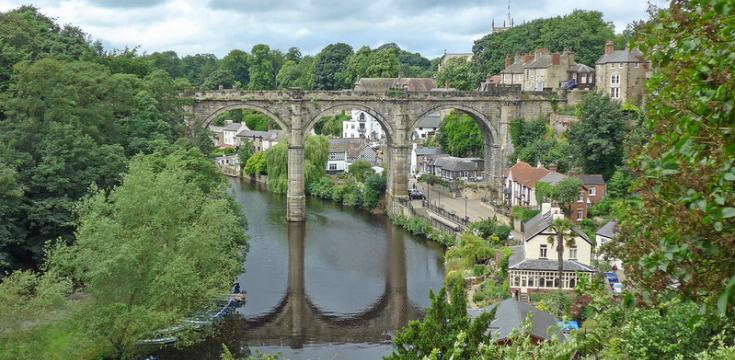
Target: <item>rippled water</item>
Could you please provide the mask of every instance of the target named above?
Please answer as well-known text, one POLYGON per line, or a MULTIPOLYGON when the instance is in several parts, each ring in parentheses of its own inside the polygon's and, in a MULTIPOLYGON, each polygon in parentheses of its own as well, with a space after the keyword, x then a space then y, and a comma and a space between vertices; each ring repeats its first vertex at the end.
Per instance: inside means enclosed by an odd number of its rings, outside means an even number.
POLYGON ((288 223, 285 219, 285 196, 269 193, 259 186, 231 179, 232 191, 247 217, 249 225, 250 248, 245 265, 246 272, 240 275, 238 280, 247 294, 247 303, 237 310, 237 315, 221 324, 219 335, 184 351, 168 351, 160 354, 162 359, 217 359, 224 343, 236 355, 257 349, 266 353, 279 353, 290 359, 376 359, 391 352, 390 335, 409 320, 420 317, 427 305, 429 289, 439 290, 443 281, 443 256, 441 247, 415 238, 392 224, 386 217, 342 207, 317 199, 307 199, 307 219, 305 223, 288 223))

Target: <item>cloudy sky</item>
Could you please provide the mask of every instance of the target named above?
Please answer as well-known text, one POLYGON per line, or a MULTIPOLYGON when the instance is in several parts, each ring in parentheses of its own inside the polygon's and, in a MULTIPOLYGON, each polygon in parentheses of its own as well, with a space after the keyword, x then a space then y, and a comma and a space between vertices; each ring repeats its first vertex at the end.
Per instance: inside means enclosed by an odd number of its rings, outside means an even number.
MULTIPOLYGON (((444 51, 455 52, 471 51, 473 41, 488 33, 491 19, 500 25, 507 16, 507 0, 283 0, 0 0, 0 12, 26 4, 33 4, 47 15, 56 18, 62 23, 70 23, 80 27, 109 48, 139 47, 144 52, 175 50, 181 55, 200 53, 213 53, 220 58, 233 48, 249 50, 255 44, 262 43, 284 50, 296 45, 306 54, 315 54, 328 43, 345 42, 356 48, 363 45, 374 47, 387 42, 395 42, 405 49, 419 52, 430 58, 440 56, 444 51)), ((613 22, 618 33, 630 22, 646 17, 647 0, 511 0, 511 13, 516 23, 537 18, 566 14, 574 9, 590 9, 602 11, 606 21, 613 22)), ((649 0, 660 7, 666 0, 649 0)))

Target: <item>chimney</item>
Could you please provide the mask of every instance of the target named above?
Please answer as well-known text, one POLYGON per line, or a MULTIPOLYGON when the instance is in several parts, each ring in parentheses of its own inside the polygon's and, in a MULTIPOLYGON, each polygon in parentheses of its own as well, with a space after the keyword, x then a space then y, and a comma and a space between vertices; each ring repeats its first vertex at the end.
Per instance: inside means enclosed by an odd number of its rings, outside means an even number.
POLYGON ((608 40, 605 45, 604 50, 605 55, 610 54, 614 51, 614 43, 611 41, 613 40, 608 40))
POLYGON ((524 57, 520 54, 522 53, 516 52, 514 56, 514 62, 518 62, 522 60, 523 58, 524 57))
POLYGON ((534 55, 530 53, 527 53, 523 55, 524 57, 524 64, 527 64, 534 60, 534 55))
POLYGON ((505 66, 506 68, 510 66, 512 64, 511 59, 509 56, 506 56, 505 59, 505 66))
POLYGON ((225 125, 231 125, 233 122, 233 120, 226 120, 224 121, 225 125))
POLYGON ((547 55, 548 53, 548 48, 541 48, 539 49, 538 50, 539 54, 542 55, 547 55))
POLYGON ((555 172, 557 171, 557 165, 555 163, 551 163, 553 164, 550 164, 549 169, 550 171, 555 172))
POLYGON ((560 54, 558 53, 554 53, 551 55, 552 65, 559 65, 560 63, 560 54))

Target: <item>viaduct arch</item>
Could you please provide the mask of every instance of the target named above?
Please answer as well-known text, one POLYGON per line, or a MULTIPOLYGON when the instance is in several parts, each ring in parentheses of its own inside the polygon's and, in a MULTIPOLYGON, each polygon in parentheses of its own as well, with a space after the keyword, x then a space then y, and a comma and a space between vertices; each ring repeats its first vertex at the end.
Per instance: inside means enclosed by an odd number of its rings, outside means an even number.
POLYGON ((411 143, 410 136, 419 120, 433 112, 449 109, 455 109, 468 114, 478 123, 485 139, 485 151, 484 155, 485 173, 484 179, 499 192, 501 188, 502 174, 506 160, 513 150, 509 130, 509 121, 516 117, 533 118, 550 113, 556 104, 566 101, 549 92, 522 93, 516 89, 499 88, 489 92, 435 91, 423 92, 412 92, 396 89, 383 93, 344 91, 312 91, 306 92, 296 89, 277 91, 249 91, 223 90, 192 94, 188 97, 191 101, 189 122, 191 126, 207 126, 218 115, 228 110, 242 108, 262 112, 278 123, 287 134, 288 144, 288 167, 287 220, 292 221, 304 221, 305 214, 304 139, 320 117, 333 114, 344 109, 360 109, 374 117, 384 128, 387 140, 388 204, 389 211, 394 211, 396 203, 407 198, 411 143))

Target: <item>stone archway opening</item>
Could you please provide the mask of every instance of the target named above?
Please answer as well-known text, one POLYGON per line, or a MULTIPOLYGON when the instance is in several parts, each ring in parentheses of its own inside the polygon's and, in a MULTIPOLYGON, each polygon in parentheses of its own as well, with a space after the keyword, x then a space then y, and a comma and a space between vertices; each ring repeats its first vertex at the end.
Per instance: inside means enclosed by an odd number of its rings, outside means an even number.
MULTIPOLYGON (((501 180, 502 163, 497 130, 491 119, 491 114, 486 114, 467 105, 446 104, 431 109, 418 116, 412 124, 410 130, 412 134, 420 134, 422 125, 426 124, 426 119, 439 113, 441 118, 439 127, 443 124, 446 131, 443 135, 438 127, 437 135, 434 142, 429 145, 441 148, 441 153, 445 153, 454 158, 460 158, 477 163, 477 168, 473 169, 471 165, 459 167, 455 169, 447 169, 434 165, 435 158, 421 159, 416 154, 422 151, 412 152, 411 158, 413 175, 417 176, 421 173, 430 173, 448 180, 461 180, 465 182, 474 182, 490 186, 491 190, 501 180), (446 134, 450 130, 454 134, 446 134)), ((418 136, 413 139, 414 147, 418 148, 420 144, 426 140, 418 136)), ((445 160, 439 163, 451 163, 455 159, 445 160)))

